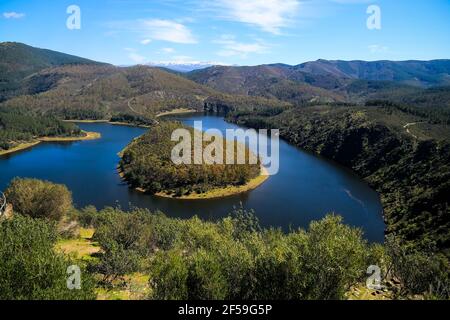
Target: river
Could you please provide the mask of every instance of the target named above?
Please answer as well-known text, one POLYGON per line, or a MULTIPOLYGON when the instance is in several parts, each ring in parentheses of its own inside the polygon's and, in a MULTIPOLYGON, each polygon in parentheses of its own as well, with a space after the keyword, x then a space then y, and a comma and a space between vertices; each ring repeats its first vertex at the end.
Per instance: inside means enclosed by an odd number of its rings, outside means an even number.
MULTIPOLYGON (((181 200, 160 198, 143 194, 128 188, 118 175, 116 169, 119 159, 117 154, 133 139, 144 133, 146 129, 126 126, 118 126, 105 123, 83 123, 78 125, 84 130, 100 132, 103 136, 99 140, 64 143, 42 143, 32 148, 12 154, 0 157, 0 190, 4 190, 13 177, 28 177, 42 179, 65 184, 72 191, 75 205, 80 208, 91 205, 101 208, 108 206, 119 206, 124 209, 132 207, 143 207, 154 211, 159 210, 173 217, 188 218, 196 215, 201 218, 214 220, 228 215, 233 209, 241 204, 247 209, 253 209, 263 226, 279 227, 286 231, 290 228, 307 227, 312 220, 317 220, 332 212, 343 216, 345 223, 362 228, 367 239, 372 242, 383 242, 385 228, 379 195, 364 182, 348 170, 334 163, 301 150, 280 140, 280 169, 278 174, 271 177, 257 189, 247 193, 220 199, 196 200, 181 200)), ((226 122, 221 117, 206 115, 188 115, 176 118, 191 126, 194 121, 202 121, 204 130, 214 128, 222 130, 239 127, 226 122)))

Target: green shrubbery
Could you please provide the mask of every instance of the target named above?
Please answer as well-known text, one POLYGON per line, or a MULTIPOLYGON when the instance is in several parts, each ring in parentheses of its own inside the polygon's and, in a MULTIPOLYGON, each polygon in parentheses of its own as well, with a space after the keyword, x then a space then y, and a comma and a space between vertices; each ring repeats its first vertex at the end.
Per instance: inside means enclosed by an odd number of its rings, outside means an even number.
MULTIPOLYGON (((345 299, 351 287, 363 284, 367 278, 366 269, 373 264, 381 267, 383 279, 386 275, 401 282, 401 289, 394 291, 395 297, 409 297, 413 294, 421 294, 428 298, 449 298, 448 262, 438 255, 423 253, 390 240, 385 247, 378 244, 370 244, 365 241, 361 230, 344 225, 340 216, 330 215, 320 221, 312 222, 307 230, 295 230, 285 233, 280 230, 262 228, 254 214, 239 207, 228 217, 215 222, 203 221, 196 217, 186 220, 170 218, 161 213, 153 213, 143 209, 133 209, 130 213, 109 207, 98 212, 93 206, 80 211, 73 211, 70 216, 64 215, 65 219, 75 219, 85 227, 92 227, 96 230, 92 240, 102 249, 91 259, 74 263, 54 250, 58 236, 54 216, 47 213, 60 207, 44 207, 43 202, 52 197, 46 196, 33 199, 23 212, 27 217, 16 212, 11 219, 0 221, 0 299, 94 299, 93 286, 111 288, 124 283, 127 276, 138 273, 150 276, 148 299, 207 299, 232 300, 236 299, 285 300, 310 299, 345 299), (82 290, 67 290, 67 267, 78 263, 82 266, 82 290)), ((49 183, 33 180, 16 180, 8 190, 8 194, 12 199, 21 197, 20 182, 31 195, 42 186, 53 186, 49 183)), ((67 190, 57 189, 64 194, 67 190)), ((48 193, 53 196, 59 192, 48 193)))
POLYGON ((341 299, 350 286, 364 278, 367 267, 378 262, 373 260, 375 247, 367 244, 359 230, 343 225, 340 217, 330 216, 322 221, 312 223, 308 231, 299 230, 286 234, 278 230, 262 230, 254 216, 240 209, 233 216, 215 223, 202 221, 197 218, 182 220, 168 218, 161 214, 152 214, 145 210, 136 210, 127 214, 117 209, 106 209, 97 213, 91 209, 80 213, 81 221, 94 225, 97 231, 94 237, 105 251, 94 269, 103 274, 106 279, 115 279, 125 274, 139 271, 149 273, 151 277, 152 295, 148 298, 159 299, 341 299))
POLYGON ((55 229, 52 225, 42 220, 26 217, 16 214, 13 219, 0 221, 0 300, 45 300, 94 299, 94 281, 90 274, 82 271, 82 284, 80 290, 68 290, 67 285, 67 268, 74 263, 62 255, 55 252, 54 247, 57 237, 55 229))
POLYGON ((15 212, 35 218, 42 218, 54 221, 60 221, 66 213, 67 214, 72 207, 72 197, 71 193, 66 186, 34 179, 13 179, 5 193, 9 203, 13 206, 15 212))

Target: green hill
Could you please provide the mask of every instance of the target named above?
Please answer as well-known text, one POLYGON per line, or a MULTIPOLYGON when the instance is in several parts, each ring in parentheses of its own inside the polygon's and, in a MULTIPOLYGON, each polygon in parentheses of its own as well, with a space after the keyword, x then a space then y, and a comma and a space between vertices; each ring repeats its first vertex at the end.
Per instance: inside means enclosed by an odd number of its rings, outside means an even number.
POLYGON ((24 79, 29 76, 44 69, 51 67, 69 65, 77 65, 81 64, 88 65, 97 65, 100 63, 86 59, 50 50, 35 48, 24 44, 11 42, 0 43, 0 101, 4 100, 20 91, 24 79))

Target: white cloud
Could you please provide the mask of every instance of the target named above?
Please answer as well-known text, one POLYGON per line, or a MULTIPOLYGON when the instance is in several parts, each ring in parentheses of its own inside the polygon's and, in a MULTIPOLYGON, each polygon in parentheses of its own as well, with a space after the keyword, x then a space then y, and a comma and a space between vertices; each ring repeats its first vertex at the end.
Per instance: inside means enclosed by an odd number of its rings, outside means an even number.
POLYGON ((216 0, 213 5, 222 16, 225 11, 225 18, 255 26, 267 32, 274 34, 280 34, 282 28, 286 27, 291 23, 291 19, 297 14, 300 6, 300 0, 245 0, 241 1, 235 0, 216 0))
POLYGON ((259 54, 266 53, 269 48, 264 44, 260 42, 244 43, 236 41, 234 37, 230 35, 223 35, 219 40, 215 40, 214 43, 219 44, 223 47, 217 54, 224 57, 236 56, 240 56, 242 58, 246 58, 250 54, 259 54))
POLYGON ((24 13, 10 12, 4 12, 3 15, 6 19, 19 19, 25 17, 25 14, 24 13))
POLYGON ((175 49, 171 48, 164 48, 161 50, 165 53, 174 53, 175 51, 175 49))
POLYGON ((369 45, 368 47, 369 51, 373 54, 381 53, 385 53, 389 51, 389 47, 380 45, 369 45))
POLYGON ((137 64, 143 64, 146 62, 146 58, 138 53, 137 50, 130 48, 125 48, 124 50, 128 52, 128 58, 137 64))
POLYGON ((145 39, 140 42, 142 45, 147 45, 151 43, 153 41, 150 39, 145 39))
POLYGON ((169 20, 155 19, 150 19, 146 20, 139 20, 140 30, 148 39, 166 41, 175 43, 186 44, 193 44, 197 43, 197 41, 189 28, 182 24, 174 21, 169 20))

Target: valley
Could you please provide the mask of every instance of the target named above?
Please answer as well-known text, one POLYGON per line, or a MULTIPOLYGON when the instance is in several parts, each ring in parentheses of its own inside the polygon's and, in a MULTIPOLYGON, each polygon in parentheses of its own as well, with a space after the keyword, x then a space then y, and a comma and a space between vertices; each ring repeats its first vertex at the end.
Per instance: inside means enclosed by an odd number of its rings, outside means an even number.
MULTIPOLYGON (((424 293, 426 281, 448 282, 450 254, 450 225, 448 195, 450 191, 450 60, 414 61, 343 61, 319 60, 293 66, 276 64, 249 67, 217 66, 181 73, 143 65, 119 67, 16 43, 0 43, 0 190, 7 190, 15 177, 34 178, 67 185, 73 194, 74 207, 67 205, 64 221, 95 232, 91 239, 103 249, 92 253, 100 257, 91 267, 94 275, 104 277, 99 283, 115 286, 118 278, 152 272, 143 277, 147 283, 158 284, 148 296, 161 299, 212 298, 344 298, 347 287, 361 283, 365 265, 371 261, 382 264, 387 273, 393 267, 393 279, 401 279, 400 297, 424 293), (204 127, 224 130, 231 128, 280 129, 281 172, 247 189, 224 192, 228 188, 240 188, 260 177, 261 166, 248 164, 242 167, 178 167, 169 161, 170 133, 177 127, 191 128, 197 120, 203 121, 204 127), (344 264, 346 270, 336 276, 335 289, 323 290, 312 285, 325 279, 325 268, 337 270, 344 264), (294 282, 280 280, 271 288, 266 287, 264 275, 271 279, 277 273, 294 282), (321 246, 333 248, 329 256, 313 255, 321 246), (127 265, 123 271, 112 272, 118 261, 127 265), (420 285, 413 286, 409 273, 418 278, 420 285), (339 268, 323 262, 339 260, 339 268), (119 165, 126 184, 115 171, 119 165), (205 286, 196 287, 193 283, 199 278, 205 286), (248 274, 255 281, 247 287, 248 274), (304 267, 308 272, 299 272, 297 265, 304 267), (237 218, 230 218, 230 212, 238 213, 237 218), (219 251, 208 244, 211 239, 219 251), (240 268, 234 278, 233 267, 240 268), (274 248, 283 254, 272 255, 274 248), (236 291, 227 283, 236 283, 236 291), (240 258, 237 267, 231 262, 240 258), (175 277, 177 285, 169 287, 175 277)), ((43 222, 20 215, 0 226, 6 233, 26 225, 36 237, 45 232, 46 246, 35 250, 50 257, 55 254, 46 249, 55 247, 53 230, 43 222)), ((12 188, 7 195, 20 197, 20 190, 12 188)), ((0 254, 10 255, 7 247, 0 250, 0 254)), ((17 241, 27 239, 25 233, 17 241)))

